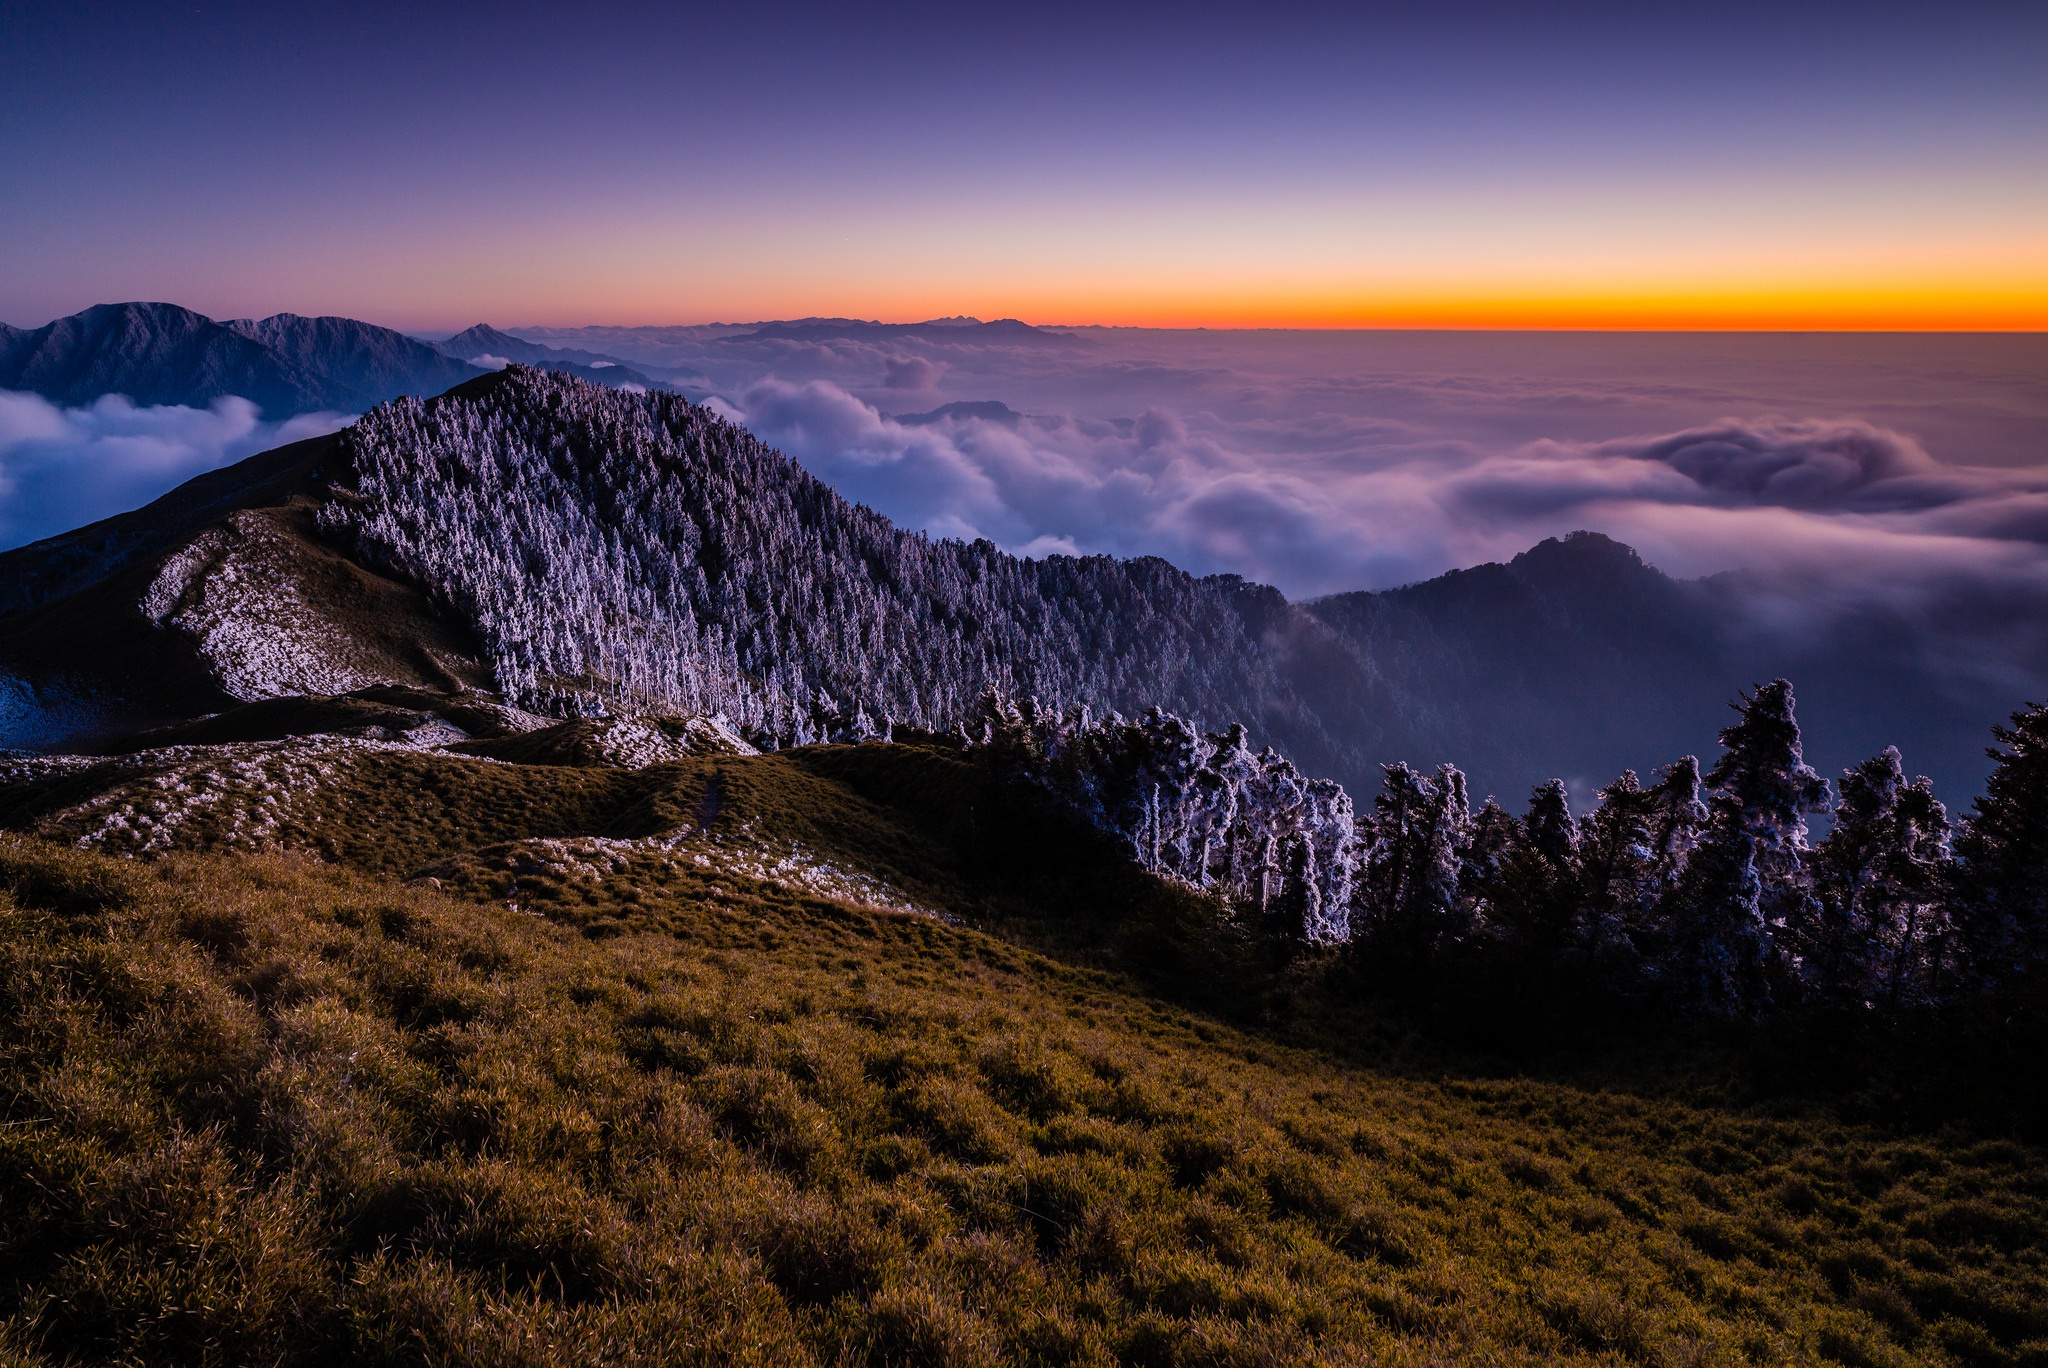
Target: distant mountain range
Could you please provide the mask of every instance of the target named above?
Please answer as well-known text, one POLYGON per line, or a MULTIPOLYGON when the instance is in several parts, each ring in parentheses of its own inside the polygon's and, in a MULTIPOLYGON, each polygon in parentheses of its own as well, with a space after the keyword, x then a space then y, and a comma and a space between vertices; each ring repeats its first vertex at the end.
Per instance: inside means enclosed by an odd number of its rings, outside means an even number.
POLYGON ((951 420, 977 420, 1015 428, 1023 416, 999 401, 962 401, 945 404, 935 409, 923 412, 892 415, 895 422, 908 426, 927 426, 951 420))
POLYGON ((1738 688, 1785 673, 1800 685, 1810 756, 1839 766, 1894 743, 1952 793, 1975 788, 1985 730, 2013 701, 1999 687, 1957 684, 1927 652, 1924 627, 1879 614, 1833 634, 1757 634, 1741 578, 1676 582, 1610 539, 1583 533, 1406 589, 1298 603, 1234 576, 1195 578, 1158 559, 1015 558, 986 543, 939 542, 895 528, 711 412, 673 395, 624 393, 515 365, 430 400, 386 404, 349 429, 207 474, 140 510, 0 556, 0 746, 86 746, 254 699, 388 686, 490 692, 519 707, 568 715, 606 709, 722 713, 760 740, 812 736, 857 712, 930 729, 959 723, 984 688, 1129 714, 1161 705, 1216 728, 1239 719, 1309 769, 1370 795, 1382 761, 1454 762, 1512 804, 1535 780, 1559 774, 1584 792, 1618 774, 1708 749, 1738 688))
POLYGON ((611 358, 535 346, 481 325, 436 344, 354 319, 286 314, 221 322, 173 304, 133 302, 95 306, 32 331, 0 326, 0 388, 35 393, 63 405, 86 405, 108 394, 121 394, 140 405, 203 406, 232 395, 247 398, 272 420, 313 411, 360 412, 403 395, 432 396, 509 360, 566 373, 613 387, 660 388, 661 384, 611 358), (482 366, 472 361, 477 355, 495 358, 482 366))
POLYGON ((906 324, 894 324, 860 320, 812 319, 767 323, 744 332, 734 333, 722 340, 737 343, 773 340, 816 341, 839 340, 884 341, 903 337, 973 345, 1080 346, 1088 344, 1073 333, 1038 327, 1012 318, 990 321, 959 317, 906 324))

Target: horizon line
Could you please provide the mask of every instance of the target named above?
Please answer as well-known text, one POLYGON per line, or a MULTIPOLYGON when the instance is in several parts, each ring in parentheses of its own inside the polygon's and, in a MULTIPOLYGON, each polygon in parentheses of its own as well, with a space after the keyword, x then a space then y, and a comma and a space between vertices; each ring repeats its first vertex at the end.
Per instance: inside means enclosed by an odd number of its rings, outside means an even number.
MULTIPOLYGON (((1888 317, 1870 318, 1698 317, 1663 320, 1585 317, 1605 310, 1566 308, 1548 318, 1533 310, 1500 317, 1419 317, 1346 320, 1324 316, 1239 322, 1228 317, 1123 321, 1035 321, 1020 312, 991 310, 986 316, 958 308, 951 312, 893 313, 865 316, 846 312, 768 313, 753 318, 670 318, 657 321, 605 321, 490 323, 472 311, 458 315, 472 321, 451 325, 445 319, 378 324, 413 336, 439 338, 463 331, 479 322, 510 331, 568 331, 592 327, 625 330, 716 327, 739 328, 811 321, 910 326, 970 317, 981 323, 1013 321, 1044 329, 1232 333, 1430 333, 1752 335, 2022 336, 2048 334, 2048 313, 2010 320, 1984 317, 1939 318, 1888 317)), ((305 316, 345 317, 367 322, 390 316, 384 309, 354 307, 337 302, 324 308, 316 304, 305 316)), ((97 306, 174 302, 161 297, 131 296, 127 299, 101 300, 36 323, 9 325, 29 332, 97 306)), ((300 308, 257 310, 244 306, 211 312, 185 304, 175 304, 216 320, 303 312, 300 308)))

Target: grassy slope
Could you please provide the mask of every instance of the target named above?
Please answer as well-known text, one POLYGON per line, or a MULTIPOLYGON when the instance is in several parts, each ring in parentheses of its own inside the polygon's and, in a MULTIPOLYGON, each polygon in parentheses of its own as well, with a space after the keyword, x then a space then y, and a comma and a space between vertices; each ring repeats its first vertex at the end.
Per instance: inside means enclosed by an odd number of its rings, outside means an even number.
MULTIPOLYGON (((375 751, 278 830, 354 868, 248 853, 122 862, 11 837, 0 852, 0 1344, 35 1361, 1040 1363, 2048 1362, 2048 1180, 2035 1150, 1585 1088, 1467 1076, 1421 1080, 1277 1043, 1161 1000, 1079 958, 1152 968, 1190 949, 1188 900, 1132 877, 1048 814, 995 805, 966 768, 932 753, 872 746, 698 761, 636 773, 511 766, 375 751), (970 927, 852 908, 714 869, 638 854, 602 876, 530 873, 515 891, 490 859, 458 859, 439 890, 394 882, 426 862, 520 836, 646 834, 705 819, 872 870, 925 906, 1062 949, 1057 961, 970 927)), ((1212 966, 1226 988, 1246 948, 1212 966)))

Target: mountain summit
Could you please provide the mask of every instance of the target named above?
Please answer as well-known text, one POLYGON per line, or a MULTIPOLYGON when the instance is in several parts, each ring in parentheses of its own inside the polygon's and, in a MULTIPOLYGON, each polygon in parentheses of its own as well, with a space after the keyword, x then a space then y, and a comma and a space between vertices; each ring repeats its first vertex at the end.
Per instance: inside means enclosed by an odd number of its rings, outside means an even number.
POLYGON ((1133 712, 1158 703, 1211 720, 1253 716, 1264 731, 1328 767, 1339 753, 1257 634, 1284 617, 1296 633, 1314 624, 1270 590, 1189 576, 1158 560, 1019 560, 986 543, 937 542, 896 529, 711 412, 670 395, 629 395, 514 365, 429 401, 397 400, 338 435, 265 454, 194 482, 140 511, 0 556, 0 656, 16 681, 7 744, 103 731, 90 700, 119 697, 119 717, 176 717, 280 693, 337 693, 374 684, 457 686, 487 682, 523 706, 573 713, 619 708, 719 712, 756 731, 789 736, 860 709, 922 727, 956 724, 985 688, 1133 712))

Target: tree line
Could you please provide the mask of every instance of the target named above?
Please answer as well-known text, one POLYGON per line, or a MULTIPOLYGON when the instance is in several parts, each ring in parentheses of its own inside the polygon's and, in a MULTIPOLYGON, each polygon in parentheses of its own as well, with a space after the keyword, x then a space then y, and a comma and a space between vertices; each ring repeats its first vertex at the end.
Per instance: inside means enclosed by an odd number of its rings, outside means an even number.
POLYGON ((1269 933, 1334 947, 1389 974, 1413 974, 1481 960, 1552 980, 1560 973, 1625 997, 1660 1000, 1717 1018, 1753 1018, 1778 1008, 1813 1007, 1893 1014, 1955 1001, 2042 971, 2048 958, 2048 709, 2034 706, 1994 729, 1996 767, 1969 815, 1953 820, 1926 778, 1908 778, 1895 747, 1845 771, 1834 785, 1805 763, 1791 684, 1781 678, 1742 695, 1710 769, 1686 755, 1644 779, 1629 771, 1606 786, 1587 812, 1575 813, 1561 780, 1538 785, 1520 816, 1489 798, 1474 808, 1463 773, 1448 763, 1429 773, 1390 763, 1370 809, 1358 812, 1340 784, 1310 779, 1272 749, 1253 751, 1241 726, 1212 734, 1157 707, 1132 720, 984 694, 966 743, 999 774, 1048 789, 1122 843, 1148 871, 1219 895, 1269 933), (1809 818, 1830 818, 1826 836, 1814 840, 1809 818))

